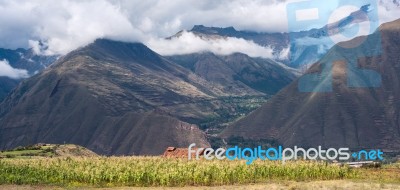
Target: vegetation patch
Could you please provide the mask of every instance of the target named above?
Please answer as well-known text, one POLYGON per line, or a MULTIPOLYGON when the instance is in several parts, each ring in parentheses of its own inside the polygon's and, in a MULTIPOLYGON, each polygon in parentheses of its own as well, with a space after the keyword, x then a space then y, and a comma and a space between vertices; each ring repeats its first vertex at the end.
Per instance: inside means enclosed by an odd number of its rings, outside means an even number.
POLYGON ((39 143, 39 144, 23 147, 18 147, 12 150, 1 151, 0 154, 0 158, 26 158, 43 157, 47 157, 70 156, 98 156, 95 153, 83 147, 76 145, 68 144, 64 145, 48 144, 39 143))
POLYGON ((270 161, 257 161, 250 165, 246 165, 243 161, 190 161, 183 159, 169 159, 157 157, 64 157, 62 158, 7 159, 0 159, 0 184, 56 185, 69 186, 81 186, 79 185, 101 186, 210 186, 258 183, 268 182, 272 180, 290 180, 299 181, 322 180, 348 179, 357 178, 359 172, 346 166, 340 166, 319 162, 298 161, 285 163, 270 161))

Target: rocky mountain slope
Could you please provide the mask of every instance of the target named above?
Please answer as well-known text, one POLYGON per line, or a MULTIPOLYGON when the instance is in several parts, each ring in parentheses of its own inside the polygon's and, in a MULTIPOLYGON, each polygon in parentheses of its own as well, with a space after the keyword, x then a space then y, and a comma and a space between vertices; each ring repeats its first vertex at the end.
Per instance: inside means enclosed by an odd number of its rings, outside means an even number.
MULTIPOLYGON (((188 57, 201 69, 193 71, 181 62, 182 66, 159 55, 140 43, 126 43, 102 39, 72 52, 61 58, 44 71, 22 82, 0 105, 0 148, 5 149, 42 142, 58 144, 65 142, 84 146, 100 154, 123 154, 154 155, 161 154, 167 146, 186 146, 194 142, 200 146, 209 146, 205 134, 196 125, 206 128, 215 125, 213 121, 226 122, 254 108, 254 101, 260 101, 287 85, 294 79, 294 75, 277 64, 267 61, 254 59, 242 54, 222 57, 211 55, 196 57, 188 57)), ((181 61, 186 57, 179 57, 181 61)))
POLYGON ((212 53, 199 53, 193 54, 167 57, 170 59, 193 72, 208 81, 221 85, 226 90, 241 96, 273 95, 286 86, 297 77, 291 72, 278 63, 272 60, 259 58, 252 58, 244 54, 236 53, 231 55, 223 56, 216 55, 212 53))
MULTIPOLYGON (((103 40, 97 40, 96 42, 66 55, 43 72, 21 83, 5 100, 1 105, 0 136, 0 147, 5 150, 16 146, 33 144, 39 142, 62 144, 64 142, 82 145, 101 154, 159 154, 168 146, 185 146, 189 143, 195 142, 201 146, 208 146, 204 133, 195 126, 178 120, 167 111, 175 109, 174 105, 184 104, 190 102, 204 100, 227 94, 176 64, 173 64, 141 44, 133 44, 103 40), (163 111, 162 106, 171 106, 163 111)), ((182 113, 186 111, 178 109, 170 112, 182 113)))
POLYGON ((299 87, 299 79, 281 91, 266 104, 246 117, 228 127, 223 133, 222 137, 237 136, 249 139, 264 139, 276 141, 285 146, 292 146, 315 147, 319 145, 326 147, 349 147, 354 149, 367 148, 365 149, 379 148, 389 151, 398 151, 400 147, 400 59, 399 53, 400 49, 400 20, 382 25, 380 29, 382 48, 382 54, 378 56, 366 56, 359 59, 357 67, 375 70, 381 75, 381 85, 377 87, 351 88, 348 84, 364 85, 371 81, 367 80, 355 67, 351 68, 347 63, 357 55, 370 55, 371 51, 376 51, 380 48, 379 41, 376 41, 378 33, 369 36, 363 45, 352 49, 346 49, 340 47, 358 43, 362 38, 358 38, 336 46, 330 50, 320 62, 315 64, 307 73, 320 73, 324 65, 320 64, 333 57, 339 60, 332 64, 332 73, 327 75, 320 75, 320 81, 308 92, 300 92, 299 87), (322 86, 331 84, 326 81, 332 76, 332 92, 318 92, 322 86))

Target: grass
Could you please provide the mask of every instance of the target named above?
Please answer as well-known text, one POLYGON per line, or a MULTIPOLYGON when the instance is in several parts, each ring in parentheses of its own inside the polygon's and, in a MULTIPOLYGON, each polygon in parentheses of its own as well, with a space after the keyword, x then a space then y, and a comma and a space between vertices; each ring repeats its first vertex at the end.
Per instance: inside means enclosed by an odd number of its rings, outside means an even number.
POLYGON ((271 161, 257 161, 248 166, 242 161, 190 161, 183 159, 168 159, 157 157, 114 157, 72 158, 69 157, 65 158, 45 158, 23 159, 0 159, 0 185, 8 184, 74 186, 100 186, 104 187, 127 186, 141 187, 146 186, 215 186, 240 184, 263 183, 276 180, 287 181, 335 180, 342 179, 350 179, 357 178, 359 172, 350 168, 317 162, 300 161, 284 163, 271 161))
POLYGON ((44 157, 48 157, 55 156, 55 145, 49 146, 39 146, 35 145, 33 146, 23 147, 19 147, 13 150, 3 151, 0 152, 0 157, 13 158, 29 158, 39 156, 44 157))
POLYGON ((384 164, 384 168, 395 169, 400 169, 400 161, 398 162, 385 165, 384 164))
POLYGON ((15 156, 19 155, 18 156, 26 154, 35 154, 35 155, 43 152, 43 150, 21 150, 17 151, 10 151, 2 153, 0 154, 4 156, 11 155, 15 156))
POLYGON ((38 144, 36 145, 29 146, 23 147, 17 147, 16 149, 4 151, 0 151, 0 158, 18 158, 29 159, 39 157, 43 158, 46 157, 70 156, 95 156, 96 154, 89 150, 79 146, 70 144, 61 145, 51 144, 38 144))

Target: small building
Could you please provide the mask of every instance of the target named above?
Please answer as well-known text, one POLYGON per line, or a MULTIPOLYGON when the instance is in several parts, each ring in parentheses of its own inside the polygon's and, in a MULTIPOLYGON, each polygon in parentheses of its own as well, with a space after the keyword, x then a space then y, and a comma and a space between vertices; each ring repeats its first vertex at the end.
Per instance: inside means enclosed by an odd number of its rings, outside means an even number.
MULTIPOLYGON (((170 158, 188 158, 188 154, 189 152, 188 148, 184 148, 168 147, 165 151, 163 155, 163 157, 170 158)), ((194 160, 196 158, 196 154, 199 149, 200 148, 192 148, 192 152, 191 156, 194 160)), ((199 153, 199 156, 202 156, 204 153, 205 148, 202 148, 199 153)))

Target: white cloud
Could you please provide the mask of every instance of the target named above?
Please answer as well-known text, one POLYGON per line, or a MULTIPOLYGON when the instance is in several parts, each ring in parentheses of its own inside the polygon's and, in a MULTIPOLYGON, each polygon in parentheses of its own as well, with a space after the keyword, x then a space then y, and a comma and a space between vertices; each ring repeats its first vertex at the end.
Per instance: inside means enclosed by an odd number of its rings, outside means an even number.
POLYGON ((11 66, 7 60, 0 60, 0 76, 4 77, 8 77, 14 79, 29 78, 28 71, 20 69, 16 69, 11 66))
MULTIPOLYGON (((85 45, 99 38, 106 38, 130 42, 139 41, 145 43, 154 39, 168 37, 183 29, 190 29, 195 25, 202 24, 208 26, 226 27, 232 26, 240 30, 249 30, 263 32, 284 32, 288 30, 286 14, 286 5, 296 0, 202 0, 145 0, 88 0, 84 1, 74 0, 60 0, 56 3, 50 0, 34 1, 25 0, 17 1, 0 0, 0 21, 1 25, 0 36, 0 47, 13 49, 21 47, 35 47, 43 54, 64 54, 72 50, 85 45), (49 48, 37 47, 39 40, 49 48)), ((381 22, 393 20, 400 17, 398 6, 382 1, 379 11, 381 22)), ((216 41, 213 45, 221 45, 216 41)), ((239 51, 241 46, 235 46, 229 48, 239 47, 239 51)))
MULTIPOLYGON (((139 1, 117 0, 115 2, 119 3, 128 14, 131 21, 141 27, 144 20, 151 21, 153 29, 157 29, 157 34, 164 36, 170 35, 182 29, 190 29, 193 25, 200 24, 211 26, 225 27, 232 26, 240 30, 265 31, 283 31, 287 30, 287 23, 282 15, 286 15, 286 3, 278 0, 221 0, 217 1, 213 0, 174 0, 170 1, 156 0, 139 1)), ((147 31, 145 27, 140 29, 147 31)))
POLYGON ((29 40, 28 39, 29 46, 33 51, 35 54, 41 54, 42 52, 42 48, 39 41, 29 40))
POLYGON ((152 39, 148 41, 149 47, 162 55, 171 55, 188 54, 192 53, 209 51, 221 55, 228 55, 233 53, 240 52, 248 55, 254 57, 273 58, 273 50, 268 47, 263 47, 258 45, 251 41, 247 41, 243 39, 233 38, 229 37, 225 38, 209 39, 202 38, 197 36, 190 32, 183 31, 181 36, 173 38, 169 40, 165 39, 152 39))
POLYGON ((380 22, 382 24, 386 22, 394 21, 395 20, 400 18, 400 1, 396 0, 397 1, 387 0, 380 0, 380 5, 378 10, 380 22))
POLYGON ((278 60, 285 60, 289 59, 290 50, 290 46, 289 46, 285 48, 280 52, 279 53, 277 57, 278 60))
POLYGON ((76 48, 87 44, 98 38, 108 38, 125 41, 136 41, 141 38, 142 33, 136 28, 132 24, 122 12, 121 8, 104 0, 92 1, 85 1, 63 0, 55 2, 53 1, 46 0, 42 1, 4 1, 0 2, 0 23, 2 23, 2 30, 0 30, 0 46, 10 48, 28 47, 37 44, 37 41, 43 41, 49 48, 42 54, 64 54, 76 48))

